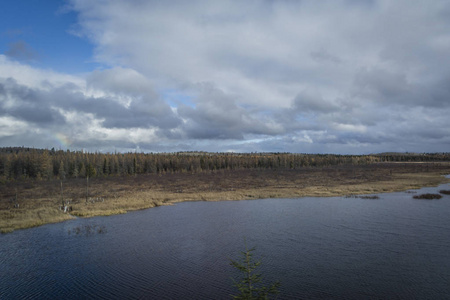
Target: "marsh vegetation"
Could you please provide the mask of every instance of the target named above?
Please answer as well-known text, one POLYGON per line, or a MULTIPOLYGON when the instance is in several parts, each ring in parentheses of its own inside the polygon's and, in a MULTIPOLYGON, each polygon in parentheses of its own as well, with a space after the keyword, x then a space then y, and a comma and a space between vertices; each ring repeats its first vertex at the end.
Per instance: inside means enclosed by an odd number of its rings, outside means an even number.
POLYGON ((116 214, 186 201, 208 201, 274 198, 294 198, 308 196, 330 196, 361 195, 415 189, 425 186, 433 186, 450 181, 441 175, 450 174, 450 163, 446 161, 428 162, 439 159, 446 160, 449 155, 441 154, 409 157, 410 160, 421 158, 427 162, 397 162, 407 160, 408 156, 354 156, 287 154, 230 154, 192 153, 170 154, 102 154, 32 149, 28 151, 4 149, 0 156, 0 218, 0 231, 4 232, 67 220, 75 217, 85 217, 116 214), (386 162, 394 159, 399 161, 386 162))
POLYGON ((369 199, 373 200, 375 199, 379 199, 379 196, 377 195, 347 195, 344 197, 348 198, 352 198, 369 199))
POLYGON ((106 227, 103 225, 89 224, 85 224, 87 225, 77 226, 72 228, 68 230, 68 234, 82 235, 86 235, 86 236, 94 234, 103 234, 107 232, 106 227))
POLYGON ((422 194, 413 196, 414 199, 423 199, 427 200, 440 199, 442 198, 442 195, 438 194, 428 193, 424 193, 426 194, 422 194))

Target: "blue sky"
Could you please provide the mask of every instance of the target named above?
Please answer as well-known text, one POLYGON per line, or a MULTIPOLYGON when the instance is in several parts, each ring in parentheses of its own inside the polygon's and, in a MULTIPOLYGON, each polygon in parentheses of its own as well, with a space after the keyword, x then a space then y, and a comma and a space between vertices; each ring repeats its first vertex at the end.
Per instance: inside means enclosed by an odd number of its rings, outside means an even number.
POLYGON ((87 39, 78 37, 69 32, 77 27, 77 14, 65 7, 64 1, 50 0, 41 1, 37 0, 21 0, 19 1, 3 1, 1 5, 0 16, 0 53, 9 53, 13 58, 41 68, 48 68, 59 72, 78 73, 90 71, 99 66, 92 58, 93 46, 87 39))
POLYGON ((406 152, 447 152, 450 148, 450 61, 450 3, 446 0, 418 0, 324 1, 306 0, 300 1, 176 0, 170 1, 114 0, 20 1, 4 0, 0 10, 0 146, 23 146, 44 148, 83 149, 94 151, 187 151, 284 152, 362 154, 393 151, 406 152))

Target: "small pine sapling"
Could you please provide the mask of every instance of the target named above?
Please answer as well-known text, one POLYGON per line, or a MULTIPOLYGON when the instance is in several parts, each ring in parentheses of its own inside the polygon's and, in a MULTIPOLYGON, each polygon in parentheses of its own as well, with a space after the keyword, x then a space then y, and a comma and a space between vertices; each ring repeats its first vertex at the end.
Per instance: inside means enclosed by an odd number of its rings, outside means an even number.
POLYGON ((244 274, 242 279, 238 282, 233 279, 235 285, 239 291, 239 295, 232 295, 234 299, 268 299, 269 293, 274 295, 279 293, 278 289, 280 285, 278 281, 274 283, 269 286, 262 286, 262 275, 254 271, 262 263, 259 261, 253 261, 253 252, 255 248, 248 249, 246 245, 245 251, 241 251, 243 257, 241 261, 230 260, 230 265, 237 269, 244 274))

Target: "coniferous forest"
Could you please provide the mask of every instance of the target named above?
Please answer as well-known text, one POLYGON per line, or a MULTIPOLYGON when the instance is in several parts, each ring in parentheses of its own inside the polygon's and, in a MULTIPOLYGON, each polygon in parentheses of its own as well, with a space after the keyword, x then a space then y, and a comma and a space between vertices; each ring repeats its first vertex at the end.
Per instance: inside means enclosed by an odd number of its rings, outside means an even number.
POLYGON ((218 153, 196 152, 156 153, 106 153, 48 149, 40 149, 21 147, 0 148, 0 181, 5 182, 13 180, 35 179, 46 180, 58 178, 99 177, 151 174, 179 173, 188 172, 195 173, 218 170, 269 169, 295 169, 317 167, 326 167, 340 165, 360 165, 384 162, 427 162, 450 161, 450 153, 388 153, 365 155, 308 154, 276 153, 218 153))

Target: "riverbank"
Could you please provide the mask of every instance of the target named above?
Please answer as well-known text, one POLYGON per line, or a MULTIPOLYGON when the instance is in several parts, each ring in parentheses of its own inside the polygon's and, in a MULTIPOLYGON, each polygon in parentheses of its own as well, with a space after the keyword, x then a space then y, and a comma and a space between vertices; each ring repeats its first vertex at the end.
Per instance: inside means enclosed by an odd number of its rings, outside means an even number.
POLYGON ((450 174, 450 163, 379 163, 368 165, 347 165, 324 168, 305 168, 289 170, 283 169, 268 170, 246 169, 196 173, 178 173, 159 175, 155 174, 121 177, 111 177, 91 179, 88 188, 88 196, 86 202, 86 180, 81 178, 63 181, 63 201, 69 201, 72 208, 71 216, 59 209, 61 202, 61 181, 16 181, 3 185, 0 194, 0 232, 5 233, 15 230, 68 220, 74 216, 86 217, 110 215, 187 201, 207 201, 240 200, 268 198, 295 198, 311 196, 316 197, 382 193, 416 189, 427 186, 436 186, 450 181, 442 175, 450 174), (19 207, 15 208, 11 199, 17 197, 19 207))

